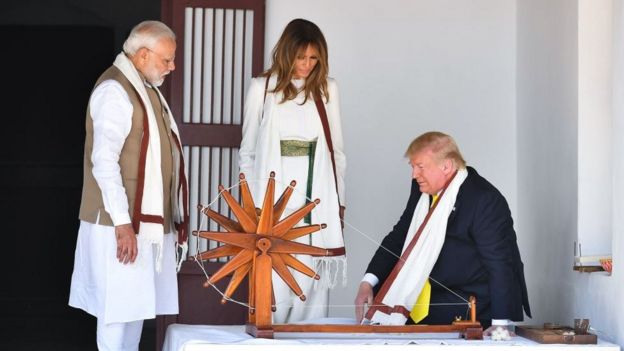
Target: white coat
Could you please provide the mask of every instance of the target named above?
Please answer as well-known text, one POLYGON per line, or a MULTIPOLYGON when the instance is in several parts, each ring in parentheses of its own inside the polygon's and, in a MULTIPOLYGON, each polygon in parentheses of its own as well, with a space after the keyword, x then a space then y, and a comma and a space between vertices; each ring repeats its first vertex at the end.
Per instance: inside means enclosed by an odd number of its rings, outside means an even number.
MULTIPOLYGON (((300 94, 296 99, 281 103, 283 94, 270 92, 276 86, 276 76, 270 78, 265 101, 266 77, 252 79, 246 98, 244 111, 243 136, 239 153, 239 161, 240 171, 246 175, 257 207, 261 207, 266 187, 266 180, 272 170, 276 175, 276 200, 291 180, 297 180, 297 185, 284 217, 305 204, 305 194, 308 165, 308 157, 281 157, 280 140, 290 140, 317 141, 314 160, 311 199, 320 199, 321 203, 313 210, 311 220, 312 224, 326 223, 327 228, 297 241, 325 248, 343 248, 344 244, 338 207, 345 204, 345 192, 344 181, 346 162, 343 145, 337 84, 332 78, 328 79, 329 101, 324 100, 333 145, 336 170, 336 183, 330 154, 314 99, 310 98, 302 105, 304 95, 300 94)), ((312 279, 297 272, 293 274, 307 296, 309 305, 320 305, 327 302, 327 288, 333 284, 339 269, 331 268, 330 264, 344 262, 345 257, 320 257, 313 260, 308 256, 297 257, 318 272, 322 280, 320 291, 312 292, 312 279)), ((299 300, 279 278, 273 278, 278 310, 274 316, 275 322, 293 322, 298 320, 326 316, 326 308, 305 308, 299 300), (281 304, 296 307, 288 312, 279 309, 281 304), (301 311, 296 311, 298 305, 301 311)), ((293 84, 300 87, 304 81, 293 80, 293 84)))

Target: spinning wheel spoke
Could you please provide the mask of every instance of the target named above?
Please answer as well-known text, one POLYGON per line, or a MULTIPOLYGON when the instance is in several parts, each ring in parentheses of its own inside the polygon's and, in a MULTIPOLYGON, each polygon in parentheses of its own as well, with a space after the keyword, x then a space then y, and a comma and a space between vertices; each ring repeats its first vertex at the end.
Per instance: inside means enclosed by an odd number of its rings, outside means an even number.
POLYGON ((321 200, 317 199, 309 203, 300 209, 294 212, 283 220, 277 223, 273 228, 273 236, 281 236, 285 233, 295 225, 316 207, 316 206, 321 200))
POLYGON ((288 254, 279 254, 282 259, 286 265, 312 278, 318 280, 320 279, 320 276, 317 274, 310 268, 296 258, 288 254))
MULTIPOLYGON (((252 266, 252 262, 248 262, 236 270, 235 271, 224 293, 224 297, 230 298, 233 293, 240 284, 244 279, 250 270, 252 266)), ((223 304, 227 303, 225 298, 221 300, 222 305, 223 304)))
POLYGON ((274 289, 271 289, 271 311, 275 312, 276 310, 276 304, 275 293, 274 289))
POLYGON ((210 277, 209 283, 213 284, 217 282, 226 276, 242 266, 253 259, 254 252, 249 250, 243 250, 229 261, 210 277))
POLYGON ((281 239, 288 240, 293 240, 300 237, 320 230, 326 228, 326 227, 325 223, 321 225, 311 225, 299 227, 296 227, 289 230, 282 236, 281 235, 281 239))
POLYGON ((256 241, 258 236, 254 234, 236 233, 227 233, 208 231, 204 231, 197 233, 200 237, 217 241, 229 244, 246 249, 251 250, 255 250, 256 246, 256 241))
POLYGON ((272 245, 271 252, 275 253, 292 254, 305 254, 315 256, 326 256, 328 250, 305 244, 294 242, 277 239, 272 239, 272 245))
POLYGON ((286 188, 278 200, 275 204, 273 210, 274 211, 273 218, 273 225, 277 224, 286 207, 287 203, 291 196, 296 185, 296 181, 292 180, 290 186, 286 188))
POLYGON ((266 190, 262 210, 260 216, 256 233, 268 235, 272 234, 273 220, 273 205, 275 186, 274 172, 271 172, 270 176, 266 190))
POLYGON ((305 296, 302 291, 299 285, 294 278, 292 274, 282 259, 280 254, 270 254, 272 260, 273 268, 296 295, 299 296, 302 301, 305 301, 305 296))
POLYGON ((202 212, 221 226, 230 232, 244 232, 243 227, 237 222, 232 220, 209 208, 205 208, 202 212))
POLYGON ((258 219, 255 206, 252 195, 247 182, 243 173, 239 174, 240 184, 240 190, 242 205, 243 208, 248 215, 253 221, 254 223, 258 224, 258 219))
POLYGON ((234 214, 238 219, 245 232, 249 233, 253 233, 256 231, 257 225, 254 221, 240 205, 236 201, 230 193, 221 185, 220 184, 219 190, 223 197, 226 202, 234 214))
POLYGON ((198 255, 198 259, 203 260, 207 260, 211 259, 224 257, 229 256, 233 256, 239 253, 242 249, 242 248, 227 244, 222 246, 221 246, 211 250, 203 252, 198 255))

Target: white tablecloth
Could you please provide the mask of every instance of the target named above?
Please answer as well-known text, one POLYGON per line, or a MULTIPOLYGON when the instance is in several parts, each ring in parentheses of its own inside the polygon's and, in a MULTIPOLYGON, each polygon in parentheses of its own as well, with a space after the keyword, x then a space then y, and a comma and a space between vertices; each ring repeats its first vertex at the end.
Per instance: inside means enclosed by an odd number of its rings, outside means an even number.
MULTIPOLYGON (((438 333, 410 335, 366 334, 290 333, 276 333, 275 339, 267 339, 255 338, 245 333, 245 326, 217 326, 173 324, 168 327, 164 344, 163 351, 187 351, 248 350, 257 351, 264 350, 271 351, 336 350, 340 351, 399 350, 439 350, 476 351, 480 350, 493 351, 507 350, 520 351, 576 351, 584 350, 595 351, 621 351, 619 346, 599 340, 598 345, 578 345, 540 344, 521 337, 514 337, 509 341, 492 341, 487 337, 483 340, 462 340, 457 333, 438 333)), ((324 324, 338 323, 343 324, 354 324, 352 319, 333 319, 323 320, 324 324)))

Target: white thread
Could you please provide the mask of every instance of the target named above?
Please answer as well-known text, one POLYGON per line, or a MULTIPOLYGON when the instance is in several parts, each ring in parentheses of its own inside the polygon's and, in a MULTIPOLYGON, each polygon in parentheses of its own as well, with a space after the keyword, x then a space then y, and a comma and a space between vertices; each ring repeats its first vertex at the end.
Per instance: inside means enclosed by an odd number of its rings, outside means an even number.
MULTIPOLYGON (((207 283, 227 301, 233 302, 251 309, 254 309, 248 304, 228 297, 213 284, 209 282, 209 276, 205 270, 199 258, 199 237, 196 241, 196 251, 194 256, 195 260, 204 274, 206 278, 207 283)), ((405 261, 404 259, 387 248, 345 220, 341 219, 341 222, 380 247, 401 261, 405 261)), ((470 310, 470 302, 444 285, 433 278, 428 277, 434 282, 447 290, 465 302, 459 303, 430 303, 429 306, 463 305, 467 303, 470 310)), ((213 200, 206 206, 200 204, 201 208, 200 213, 203 214, 205 209, 209 208, 221 198, 223 192, 233 189, 241 185, 240 181, 233 185, 220 191, 213 200)), ((324 279, 328 287, 334 287, 336 283, 338 274, 335 275, 333 279, 330 279, 329 274, 320 275, 315 263, 313 271, 324 279)), ((275 180, 275 182, 285 187, 291 188, 300 195, 304 196, 309 202, 314 201, 289 183, 285 184, 279 180, 275 180)), ((304 305, 303 308, 332 307, 356 307, 356 305, 304 305)), ((244 179, 248 183, 258 183, 262 181, 266 182, 269 178, 258 178, 256 179, 244 179)), ((275 305, 292 305, 292 299, 288 298, 284 301, 276 301, 275 305)), ((319 259, 320 265, 331 265, 331 262, 319 259)), ((346 259, 341 259, 343 266, 343 270, 346 271, 347 265, 346 259)), ((202 227, 206 217, 201 216, 199 231, 202 227)), ((344 274, 342 283, 345 287, 347 281, 346 274, 344 274)), ((339 270, 339 260, 332 260, 336 262, 337 273, 339 270)), ((327 269, 321 269, 321 271, 331 272, 331 266, 327 269)), ((314 283, 315 288, 318 286, 319 282, 317 279, 314 283)), ((368 305, 368 307, 380 306, 384 305, 368 305)), ((299 299, 303 294, 297 296, 299 299)), ((321 203, 316 206, 322 206, 321 203)))
MULTIPOLYGON (((344 308, 352 308, 356 306, 357 305, 347 304, 329 304, 327 305, 310 305, 302 306, 304 308, 329 307, 344 308)), ((430 304, 413 304, 416 305, 439 306, 454 306, 465 305, 465 303, 432 303, 430 304)), ((368 305, 367 303, 367 306, 372 307, 382 307, 387 305, 379 304, 372 304, 368 305)))
MULTIPOLYGON (((377 243, 376 241, 359 230, 346 221, 342 221, 354 230, 374 243, 378 244, 379 246, 395 257, 399 260, 405 262, 405 260, 401 257, 382 245, 381 243, 377 243)), ((429 275, 429 279, 430 279, 440 286, 444 288, 459 298, 466 303, 470 304, 470 302, 441 283, 430 276, 429 275)))
POLYGON ((429 275, 429 279, 453 294, 462 300, 470 306, 470 301, 469 301, 465 299, 461 296, 450 289, 430 276, 429 275))

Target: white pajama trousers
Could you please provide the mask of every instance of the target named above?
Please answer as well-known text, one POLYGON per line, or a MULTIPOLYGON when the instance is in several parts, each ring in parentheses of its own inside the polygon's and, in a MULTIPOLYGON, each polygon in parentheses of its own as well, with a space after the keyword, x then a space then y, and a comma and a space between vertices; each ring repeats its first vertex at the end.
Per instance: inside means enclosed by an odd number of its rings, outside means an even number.
POLYGON ((172 234, 165 234, 163 243, 162 272, 155 271, 155 261, 157 254, 157 246, 147 243, 142 243, 139 239, 138 248, 139 253, 135 262, 130 264, 120 263, 116 257, 116 249, 117 245, 113 227, 98 225, 81 221, 77 242, 69 301, 70 306, 84 310, 98 319, 98 344, 101 350, 137 350, 144 319, 153 319, 157 315, 178 314, 178 298, 175 248, 176 236, 172 234))
POLYGON ((136 351, 139 349, 139 345, 143 324, 143 320, 123 323, 116 323, 106 324, 100 319, 97 320, 97 345, 99 351, 136 351))

